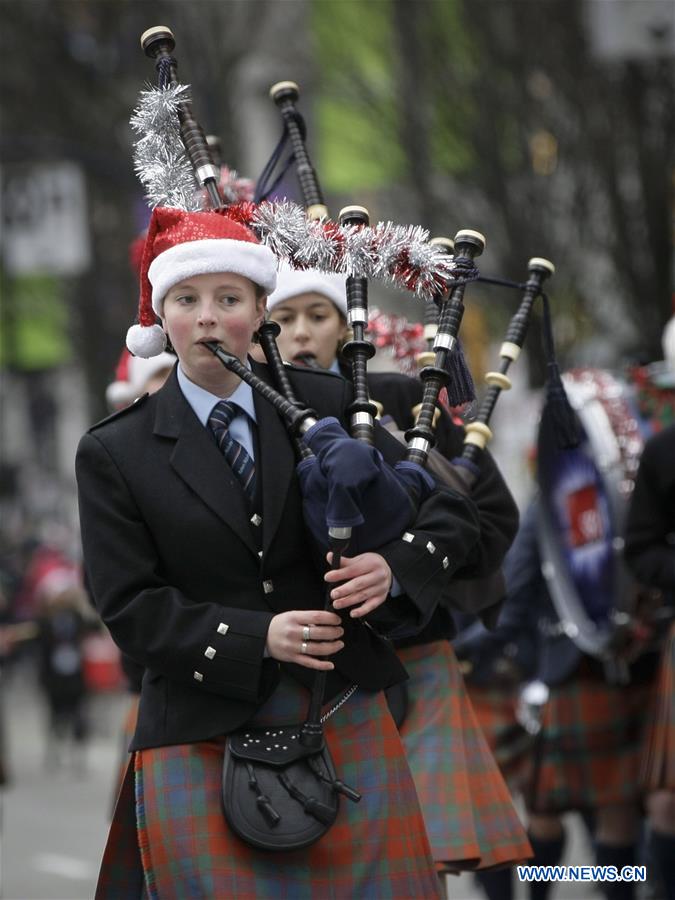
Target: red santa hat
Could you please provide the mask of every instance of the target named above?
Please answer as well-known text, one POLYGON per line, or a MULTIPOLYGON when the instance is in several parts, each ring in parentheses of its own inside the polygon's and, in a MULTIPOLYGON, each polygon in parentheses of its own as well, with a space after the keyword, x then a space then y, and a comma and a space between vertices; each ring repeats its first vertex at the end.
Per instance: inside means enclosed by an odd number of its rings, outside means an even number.
POLYGON ((162 316, 164 299, 171 287, 195 275, 226 272, 240 275, 249 279, 269 294, 274 291, 276 284, 277 259, 270 249, 260 244, 254 233, 244 226, 215 211, 187 212, 176 208, 158 207, 153 211, 142 255, 140 277, 139 324, 131 327, 127 334, 127 347, 134 356, 145 358, 154 357, 165 350, 166 337, 160 325, 156 324, 155 316, 162 316))
POLYGON ((111 410, 116 410, 128 405, 145 392, 147 382, 154 376, 163 370, 172 368, 176 361, 175 357, 165 351, 151 358, 134 357, 125 348, 122 352, 115 371, 115 380, 109 384, 106 390, 106 400, 111 410))

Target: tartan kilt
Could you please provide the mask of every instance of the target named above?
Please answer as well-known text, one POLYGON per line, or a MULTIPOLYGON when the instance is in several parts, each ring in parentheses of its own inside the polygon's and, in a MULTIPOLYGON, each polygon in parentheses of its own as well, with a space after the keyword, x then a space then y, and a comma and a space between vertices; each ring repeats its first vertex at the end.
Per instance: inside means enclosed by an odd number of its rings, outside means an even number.
POLYGON ((652 686, 651 682, 636 682, 625 685, 611 685, 583 665, 577 674, 566 683, 551 687, 549 699, 544 709, 542 727, 535 743, 532 776, 524 791, 528 808, 535 813, 557 813, 572 810, 595 809, 605 806, 638 802, 640 798, 639 773, 645 712, 652 686))
POLYGON ((466 691, 454 651, 447 640, 428 644, 399 649, 398 653, 410 676, 408 684, 409 704, 401 735, 415 783, 437 868, 451 870, 482 869, 524 860, 533 854, 508 790, 479 727, 466 691))
POLYGON ((662 652, 657 679, 650 702, 647 724, 645 731, 640 771, 640 783, 644 792, 663 790, 675 791, 675 623, 672 624, 662 652))
MULTIPOLYGON (((235 898, 243 900, 273 897, 320 898, 439 898, 439 885, 415 790, 398 732, 389 713, 383 693, 358 691, 326 722, 324 730, 339 777, 363 794, 359 804, 341 798, 337 822, 319 842, 304 850, 282 853, 258 851, 237 838, 228 828, 222 811, 221 786, 225 737, 200 743, 140 750, 134 754, 135 802, 129 814, 129 774, 121 793, 99 877, 96 899, 135 900, 146 896, 152 900, 235 898)), ((307 713, 308 692, 286 676, 279 687, 248 725, 279 725, 302 721, 307 713)))
POLYGON ((467 679, 466 687, 476 718, 502 774, 512 791, 520 791, 527 776, 534 739, 519 723, 517 717, 517 708, 519 700, 518 689, 502 689, 497 687, 472 685, 467 679))
POLYGON ((120 753, 118 763, 117 776, 113 786, 110 816, 112 818, 114 814, 115 806, 118 797, 122 787, 127 768, 129 757, 129 753, 128 749, 135 733, 138 716, 138 711, 140 699, 140 695, 134 693, 129 695, 129 704, 123 722, 120 737, 120 753))

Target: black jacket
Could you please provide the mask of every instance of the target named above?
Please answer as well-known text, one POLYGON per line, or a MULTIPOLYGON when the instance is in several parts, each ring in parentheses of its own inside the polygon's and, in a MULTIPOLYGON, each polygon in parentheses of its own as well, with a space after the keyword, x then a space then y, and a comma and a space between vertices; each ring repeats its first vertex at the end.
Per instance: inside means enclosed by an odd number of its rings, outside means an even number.
POLYGON ((675 424, 648 439, 643 451, 627 518, 625 544, 625 559, 635 578, 643 585, 660 588, 671 605, 675 599, 675 424))
MULTIPOLYGON (((137 729, 131 749, 202 740, 233 730, 247 721, 278 684, 280 665, 262 654, 271 617, 284 610, 323 607, 325 564, 309 557, 311 544, 305 529, 292 445, 278 415, 268 403, 255 393, 259 453, 256 457, 257 480, 262 484, 262 524, 255 526, 241 488, 207 430, 202 426, 181 392, 174 372, 161 390, 95 426, 81 439, 76 462, 84 558, 87 575, 98 610, 120 648, 145 668, 137 729)), ((419 627, 429 619, 453 572, 468 561, 479 536, 474 504, 448 490, 437 491, 422 507, 410 529, 414 542, 397 540, 380 549, 406 595, 395 607, 419 627)), ((328 676, 328 696, 355 681, 368 690, 379 690, 406 677, 391 646, 364 623, 344 616, 346 646, 335 658, 336 669, 328 676)), ((349 385, 329 372, 293 371, 290 376, 296 390, 320 415, 341 415, 349 399, 349 385)), ((379 428, 377 445, 392 462, 401 456, 400 446, 379 428)), ((290 673, 306 684, 313 678, 310 670, 288 665, 290 673)), ((266 367, 253 363, 254 371, 269 381, 266 367)))

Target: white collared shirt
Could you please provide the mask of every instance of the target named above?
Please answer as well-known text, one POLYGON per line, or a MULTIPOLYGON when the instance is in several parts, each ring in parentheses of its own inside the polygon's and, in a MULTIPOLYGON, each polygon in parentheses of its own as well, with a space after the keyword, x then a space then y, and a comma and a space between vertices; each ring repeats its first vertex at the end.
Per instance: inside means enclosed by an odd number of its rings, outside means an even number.
POLYGON ((235 416, 230 425, 228 431, 231 437, 243 446, 252 459, 255 460, 255 445, 251 426, 257 422, 252 389, 248 384, 242 381, 233 393, 225 399, 215 395, 191 381, 184 373, 179 363, 177 369, 177 375, 180 388, 185 398, 203 425, 208 428, 208 421, 215 406, 223 399, 236 405, 242 410, 242 414, 235 416))

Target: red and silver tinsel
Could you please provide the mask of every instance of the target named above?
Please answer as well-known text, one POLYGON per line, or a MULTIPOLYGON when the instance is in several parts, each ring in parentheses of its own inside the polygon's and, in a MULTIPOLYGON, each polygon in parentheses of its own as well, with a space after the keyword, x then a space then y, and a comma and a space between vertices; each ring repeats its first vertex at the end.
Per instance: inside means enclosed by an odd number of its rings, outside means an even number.
MULTIPOLYGON (((460 276, 453 259, 443 249, 428 243, 429 233, 420 226, 405 226, 382 221, 373 226, 338 225, 331 221, 310 220, 301 206, 288 201, 256 204, 242 200, 240 193, 222 213, 254 229, 260 239, 281 259, 298 268, 380 279, 413 293, 420 299, 430 298, 445 290, 460 276)), ((135 145, 134 164, 151 207, 160 205, 195 211, 205 208, 205 199, 195 180, 181 140, 178 127, 177 104, 189 96, 189 87, 182 85, 144 90, 130 123, 139 136, 135 145)))
POLYGON ((417 373, 417 356, 426 349, 423 324, 417 323, 412 323, 404 316, 384 312, 376 307, 369 309, 368 322, 368 337, 377 349, 388 348, 400 371, 414 377, 417 373))

